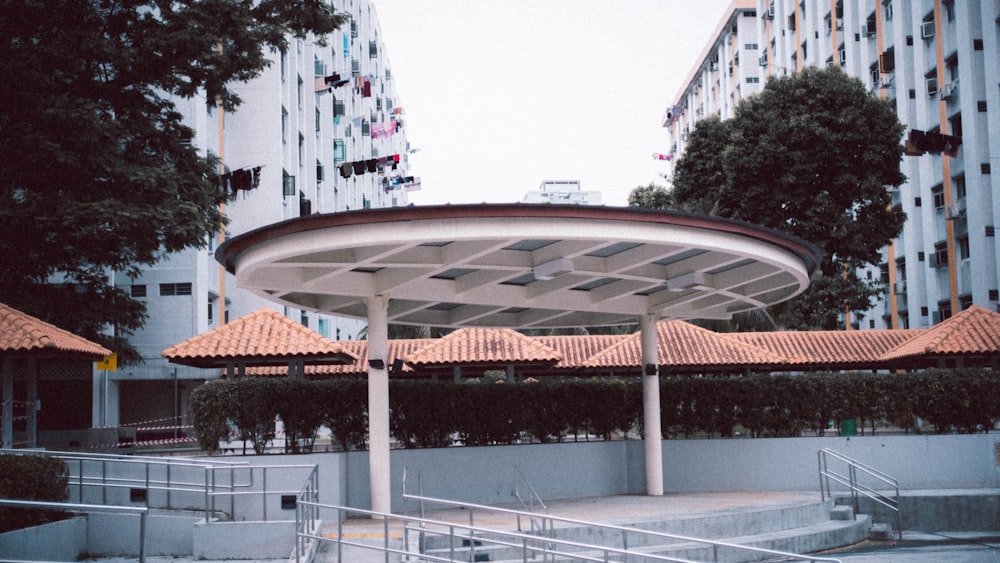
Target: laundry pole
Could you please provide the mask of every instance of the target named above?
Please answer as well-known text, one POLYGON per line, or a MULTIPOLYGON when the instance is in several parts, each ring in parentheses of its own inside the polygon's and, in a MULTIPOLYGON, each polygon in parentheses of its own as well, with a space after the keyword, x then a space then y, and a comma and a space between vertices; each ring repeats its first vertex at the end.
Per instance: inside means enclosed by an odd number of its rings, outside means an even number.
POLYGON ((371 510, 375 512, 391 513, 391 495, 389 393, 388 368, 388 296, 377 295, 367 300, 368 326, 367 330, 368 348, 368 391, 369 463, 371 510))
POLYGON ((658 368, 659 362, 657 340, 657 328, 658 314, 647 313, 640 318, 640 333, 642 357, 643 409, 644 448, 646 489, 648 496, 660 496, 664 493, 663 475, 661 421, 660 393, 658 368))

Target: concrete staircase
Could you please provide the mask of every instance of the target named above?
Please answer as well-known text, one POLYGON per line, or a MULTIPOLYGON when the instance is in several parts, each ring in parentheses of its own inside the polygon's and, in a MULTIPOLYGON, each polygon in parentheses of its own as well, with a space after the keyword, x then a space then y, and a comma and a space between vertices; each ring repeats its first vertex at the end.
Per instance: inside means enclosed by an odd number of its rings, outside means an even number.
MULTIPOLYGON (((579 557, 563 556, 543 560, 563 562, 580 561, 582 556, 603 559, 603 552, 595 546, 626 549, 636 554, 652 554, 696 561, 738 562, 768 560, 775 556, 723 546, 716 546, 680 539, 637 533, 642 531, 709 540, 799 554, 805 554, 855 544, 868 538, 873 524, 867 515, 855 516, 850 506, 835 506, 831 499, 807 504, 687 516, 652 518, 615 524, 633 531, 599 525, 557 525, 549 537, 595 547, 589 548, 554 544, 560 552, 574 551, 579 557)), ((449 547, 447 538, 428 534, 424 542, 424 553, 441 557, 454 556, 454 560, 506 562, 523 561, 523 548, 495 544, 499 538, 483 535, 463 540, 460 545, 449 547)), ((633 557, 629 560, 642 561, 641 557, 633 557)), ((611 560, 620 560, 620 556, 613 556, 611 560)))

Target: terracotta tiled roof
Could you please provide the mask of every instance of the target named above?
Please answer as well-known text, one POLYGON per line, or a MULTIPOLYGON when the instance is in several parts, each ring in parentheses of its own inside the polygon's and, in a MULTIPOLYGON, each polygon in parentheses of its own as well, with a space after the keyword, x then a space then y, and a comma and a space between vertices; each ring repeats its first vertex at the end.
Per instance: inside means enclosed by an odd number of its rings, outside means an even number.
POLYGON ((405 357, 406 362, 415 367, 420 366, 426 367, 459 364, 467 365, 474 364, 553 364, 562 359, 562 354, 534 339, 512 329, 474 328, 460 328, 418 350, 405 357))
MULTIPOLYGON (((368 371, 368 342, 363 340, 351 340, 349 341, 339 341, 345 351, 357 359, 352 362, 340 365, 306 365, 304 372, 309 377, 321 378, 336 377, 367 377, 368 371)), ((400 339, 388 341, 388 359, 390 367, 397 359, 401 360, 407 355, 428 345, 430 341, 426 339, 400 339)), ((288 370, 282 366, 263 366, 246 369, 247 375, 264 376, 285 376, 288 370)), ((404 364, 403 374, 413 371, 404 364)))
POLYGON ((988 354, 995 355, 1000 353, 1000 315, 985 308, 974 305, 937 325, 921 332, 913 338, 886 352, 882 358, 888 361, 927 355, 939 356, 944 355, 979 355, 988 354))
POLYGON ((556 369, 575 369, 580 367, 590 358, 629 337, 631 335, 622 335, 577 335, 543 336, 533 337, 539 342, 555 350, 562 355, 562 359, 552 367, 556 369))
POLYGON ((111 351, 93 342, 0 303, 0 354, 21 353, 56 352, 62 354, 85 356, 89 359, 97 359, 111 354, 111 351))
POLYGON ((917 330, 879 330, 863 331, 853 330, 851 331, 801 331, 726 333, 719 336, 740 341, 783 357, 793 366, 821 366, 840 367, 865 364, 870 365, 879 363, 886 352, 923 331, 917 330))
MULTIPOLYGON (((681 369, 702 367, 713 368, 736 366, 779 366, 785 364, 785 359, 779 355, 736 340, 726 338, 718 334, 683 321, 664 321, 657 324, 657 340, 659 364, 681 369)), ((583 366, 594 368, 606 367, 613 368, 638 368, 642 363, 640 334, 636 333, 586 361, 583 366)))
POLYGON ((243 363, 248 366, 273 365, 285 363, 292 359, 301 359, 309 363, 337 363, 354 362, 354 356, 346 352, 340 343, 334 342, 270 309, 263 308, 219 327, 188 339, 163 351, 162 355, 171 362, 198 367, 221 367, 230 362, 243 363))

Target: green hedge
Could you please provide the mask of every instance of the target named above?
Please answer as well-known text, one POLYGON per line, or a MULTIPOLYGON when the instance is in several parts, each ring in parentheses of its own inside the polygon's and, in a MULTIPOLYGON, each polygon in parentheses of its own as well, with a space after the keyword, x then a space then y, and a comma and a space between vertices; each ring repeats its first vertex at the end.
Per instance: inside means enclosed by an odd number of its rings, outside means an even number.
MULTIPOLYGON (((57 458, 31 455, 0 454, 0 498, 8 499, 65 502, 69 497, 68 485, 69 471, 65 462, 57 458)), ((39 525, 68 518, 70 514, 66 512, 18 508, 0 507, 0 533, 12 530, 39 525)))
MULTIPOLYGON (((874 432, 878 424, 889 424, 908 432, 915 430, 918 417, 934 427, 936 432, 988 432, 1000 418, 1000 374, 980 369, 954 369, 895 374, 861 372, 719 377, 661 377, 661 431, 665 437, 800 436, 806 429, 820 435, 848 419, 858 420, 861 432, 874 432)), ((526 383, 491 383, 487 378, 464 383, 421 381, 390 381, 390 430, 400 446, 411 448, 518 443, 527 439, 539 442, 563 441, 584 434, 609 439, 642 430, 642 386, 638 378, 563 379, 547 378, 526 383)), ((306 381, 260 378, 210 381, 194 391, 195 430, 202 446, 212 452, 222 438, 246 439, 259 454, 274 439, 274 418, 284 421, 286 452, 308 451, 320 426, 327 426, 342 450, 366 448, 367 386, 365 379, 306 381)))

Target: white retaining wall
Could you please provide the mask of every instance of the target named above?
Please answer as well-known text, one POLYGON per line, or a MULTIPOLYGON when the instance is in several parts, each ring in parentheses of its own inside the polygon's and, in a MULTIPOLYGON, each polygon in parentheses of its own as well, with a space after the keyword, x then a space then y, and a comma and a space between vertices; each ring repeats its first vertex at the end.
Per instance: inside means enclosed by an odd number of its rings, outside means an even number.
MULTIPOLYGON (((819 491, 817 451, 828 447, 896 478, 902 490, 935 489, 1000 488, 1000 433, 964 435, 936 435, 666 440, 662 443, 665 493, 751 491, 819 491)), ((519 467, 543 499, 557 499, 645 493, 642 441, 617 441, 402 450, 391 450, 392 510, 405 509, 401 496, 404 467, 408 474, 408 492, 417 493, 421 484, 424 495, 485 504, 511 503, 515 466, 519 467)), ((321 502, 369 509, 368 452, 342 452, 285 456, 250 456, 243 459, 255 464, 319 464, 321 502)))

